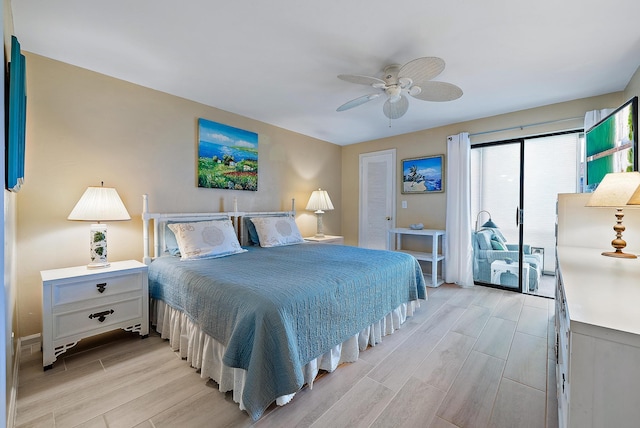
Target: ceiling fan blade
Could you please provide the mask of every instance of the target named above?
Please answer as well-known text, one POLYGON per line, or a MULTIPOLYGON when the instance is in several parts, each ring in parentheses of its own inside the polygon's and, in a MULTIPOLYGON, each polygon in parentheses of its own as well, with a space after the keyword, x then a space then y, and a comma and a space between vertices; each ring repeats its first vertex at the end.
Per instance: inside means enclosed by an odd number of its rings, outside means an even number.
POLYGON ((383 114, 390 119, 397 119, 403 116, 407 112, 409 105, 407 98, 402 94, 399 99, 395 102, 391 102, 391 99, 388 99, 383 106, 383 114))
POLYGON ((422 57, 411 61, 401 67, 398 73, 398 78, 407 77, 411 79, 415 82, 427 81, 432 79, 441 73, 445 67, 445 62, 441 58, 435 57, 422 57))
POLYGON ((352 83, 360 84, 369 85, 376 87, 383 87, 387 84, 383 80, 373 77, 361 75, 340 74, 337 77, 342 80, 352 83), (373 86, 375 85, 383 85, 381 86, 373 86))
POLYGON ((352 100, 342 105, 335 110, 339 112, 347 110, 356 107, 376 98, 378 98, 382 93, 374 93, 372 94, 366 95, 352 100))
POLYGON ((442 102, 447 101, 451 101, 459 98, 463 95, 463 91, 457 86, 450 83, 434 81, 427 81, 413 85, 420 87, 422 91, 412 96, 418 99, 426 101, 442 102))

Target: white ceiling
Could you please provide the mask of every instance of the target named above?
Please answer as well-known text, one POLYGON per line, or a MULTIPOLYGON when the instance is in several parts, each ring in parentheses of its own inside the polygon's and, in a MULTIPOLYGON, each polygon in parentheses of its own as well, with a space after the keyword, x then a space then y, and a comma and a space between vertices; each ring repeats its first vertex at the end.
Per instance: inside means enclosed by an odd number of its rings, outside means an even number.
POLYGON ((120 0, 98 1, 74 0, 12 0, 14 30, 24 50, 215 107, 339 145, 345 145, 548 104, 623 90, 640 63, 640 1, 636 0, 438 0, 326 0, 320 1, 120 0), (463 98, 442 104, 411 99, 408 114, 390 123, 382 113, 383 97, 342 113, 335 109, 347 101, 372 92, 371 88, 339 80, 337 74, 360 74, 380 77, 384 66, 394 63, 402 64, 420 56, 440 56, 448 64, 442 74, 433 80, 450 82, 464 89, 463 98))

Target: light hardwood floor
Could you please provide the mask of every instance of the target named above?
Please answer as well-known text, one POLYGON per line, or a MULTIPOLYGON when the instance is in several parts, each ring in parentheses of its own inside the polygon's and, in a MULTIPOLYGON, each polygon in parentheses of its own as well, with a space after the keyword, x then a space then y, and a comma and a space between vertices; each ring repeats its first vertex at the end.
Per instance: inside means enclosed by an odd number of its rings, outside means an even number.
POLYGON ((170 350, 168 343, 154 334, 144 340, 126 332, 115 332, 84 340, 57 361, 52 370, 42 372, 40 343, 24 344, 21 352, 16 427, 133 427, 150 428, 173 427, 337 427, 492 427, 558 427, 554 363, 553 300, 481 287, 466 289, 446 284, 436 289, 428 289, 429 299, 395 334, 385 337, 383 343, 362 353, 357 363, 346 364, 316 380, 311 391, 305 388, 285 407, 270 407, 261 420, 253 424, 247 414, 240 411, 229 395, 218 392, 214 383, 200 378, 199 374, 170 350))

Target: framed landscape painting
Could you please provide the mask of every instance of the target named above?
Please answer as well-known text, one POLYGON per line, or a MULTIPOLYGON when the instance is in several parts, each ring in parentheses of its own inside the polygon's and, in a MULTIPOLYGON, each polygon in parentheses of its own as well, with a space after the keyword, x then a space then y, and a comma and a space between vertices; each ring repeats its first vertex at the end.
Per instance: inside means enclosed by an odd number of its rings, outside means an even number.
POLYGON ((402 194, 422 194, 444 192, 444 167, 443 163, 444 155, 433 156, 407 159, 402 160, 402 194))
POLYGON ((258 191, 258 134, 200 118, 198 122, 198 187, 224 189, 258 191))

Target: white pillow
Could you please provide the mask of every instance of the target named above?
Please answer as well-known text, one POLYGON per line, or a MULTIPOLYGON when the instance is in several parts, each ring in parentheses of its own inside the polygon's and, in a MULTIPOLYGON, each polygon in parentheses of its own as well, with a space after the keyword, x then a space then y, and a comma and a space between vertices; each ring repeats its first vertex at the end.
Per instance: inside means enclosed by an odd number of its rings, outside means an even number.
POLYGON ((292 217, 253 217, 251 220, 255 226, 259 239, 260 247, 272 247, 296 244, 304 242, 296 223, 292 217))
POLYGON ((175 234, 178 244, 182 260, 189 260, 221 257, 248 251, 241 247, 232 224, 228 218, 224 220, 218 220, 195 222, 168 224, 169 229, 175 234))

